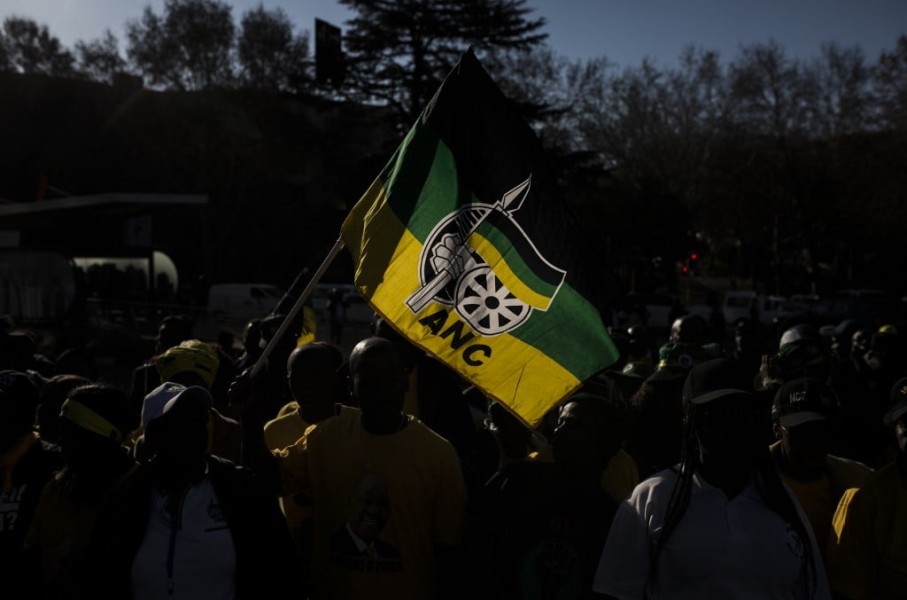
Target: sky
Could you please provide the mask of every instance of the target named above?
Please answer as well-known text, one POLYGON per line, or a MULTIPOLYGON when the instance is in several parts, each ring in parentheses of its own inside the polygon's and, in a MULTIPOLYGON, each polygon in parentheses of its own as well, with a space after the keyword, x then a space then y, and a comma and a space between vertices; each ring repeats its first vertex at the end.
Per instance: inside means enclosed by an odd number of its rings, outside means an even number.
MULTIPOLYGON (((874 62, 881 51, 893 49, 899 36, 907 33, 907 0, 530 0, 526 4, 547 20, 548 43, 556 52, 574 60, 605 56, 618 67, 637 67, 646 56, 660 66, 672 66, 685 46, 691 45, 719 52, 722 60, 729 61, 736 57, 741 45, 776 41, 792 56, 808 59, 818 55, 823 42, 833 41, 845 47, 859 45, 870 62, 874 62)), ((165 0, 0 0, 0 18, 13 14, 30 17, 43 24, 69 48, 77 41, 97 38, 109 27, 122 41, 125 22, 140 16, 146 4, 159 13, 165 0)), ((344 28, 351 13, 335 0, 227 0, 233 7, 236 22, 245 11, 260 4, 268 8, 281 7, 300 28, 313 32, 316 17, 344 28)))

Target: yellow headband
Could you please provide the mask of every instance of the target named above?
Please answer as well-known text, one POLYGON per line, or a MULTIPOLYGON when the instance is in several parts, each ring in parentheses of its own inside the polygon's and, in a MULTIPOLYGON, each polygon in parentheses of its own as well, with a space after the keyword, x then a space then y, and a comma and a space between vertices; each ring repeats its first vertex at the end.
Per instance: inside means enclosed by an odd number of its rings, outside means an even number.
POLYGON ((106 419, 91 409, 76 401, 67 399, 63 404, 61 408, 60 416, 68 419, 77 425, 91 432, 116 441, 122 441, 123 437, 123 433, 106 419))

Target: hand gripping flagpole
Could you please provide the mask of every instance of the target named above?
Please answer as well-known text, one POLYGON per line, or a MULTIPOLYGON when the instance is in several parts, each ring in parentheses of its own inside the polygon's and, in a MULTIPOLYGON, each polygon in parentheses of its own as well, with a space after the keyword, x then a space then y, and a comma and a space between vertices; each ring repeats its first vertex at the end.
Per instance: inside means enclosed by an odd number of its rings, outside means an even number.
POLYGON ((258 376, 267 359, 292 323, 306 301, 311 295, 326 270, 344 247, 342 239, 338 238, 329 252, 309 281, 278 329, 272 337, 252 368, 251 373, 252 377, 258 376))

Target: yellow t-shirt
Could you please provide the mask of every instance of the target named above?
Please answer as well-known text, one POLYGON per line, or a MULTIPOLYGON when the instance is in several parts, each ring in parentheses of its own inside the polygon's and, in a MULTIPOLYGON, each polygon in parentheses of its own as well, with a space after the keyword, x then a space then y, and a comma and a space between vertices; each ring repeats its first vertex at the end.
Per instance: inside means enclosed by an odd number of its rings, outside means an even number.
POLYGON ((372 435, 362 428, 360 410, 347 409, 309 429, 299 442, 275 453, 280 463, 286 493, 309 489, 313 502, 314 536, 312 571, 312 598, 359 598, 430 599, 438 596, 434 550, 436 545, 459 545, 461 537, 466 498, 465 486, 457 454, 450 444, 416 419, 409 417, 407 425, 395 434, 372 435), (360 528, 370 531, 372 539, 361 533, 360 528))
MULTIPOLYGON (((808 518, 816 539, 823 551, 831 530, 832 519, 842 494, 848 489, 862 487, 872 474, 872 469, 856 461, 828 455, 826 459, 826 472, 820 479, 811 481, 801 481, 787 475, 782 469, 778 470, 781 478, 793 492, 808 518)), ((775 455, 780 452, 780 441, 772 445, 775 455)))
POLYGON ((602 474, 601 486, 615 502, 620 503, 626 499, 640 481, 639 471, 636 462, 631 455, 620 448, 617 453, 612 457, 602 474))
POLYGON ((54 597, 67 591, 71 591, 87 582, 76 580, 84 570, 80 561, 88 546, 89 537, 97 515, 100 509, 100 502, 84 502, 76 506, 62 498, 60 481, 55 477, 46 484, 42 492, 32 525, 25 541, 25 548, 35 548, 40 549, 42 573, 47 593, 54 597))
POLYGON ((828 540, 827 557, 828 572, 832 590, 854 600, 877 600, 904 599, 907 595, 907 477, 899 473, 896 464, 890 464, 876 471, 875 475, 860 489, 847 490, 842 497, 834 516, 832 533, 828 540))
MULTIPOLYGON (((46 597, 60 598, 79 597, 91 589, 91 584, 84 579, 85 569, 82 561, 89 546, 90 536, 97 516, 106 498, 100 494, 95 499, 84 499, 76 504, 64 497, 59 474, 47 482, 42 491, 34 518, 24 543, 24 548, 40 550, 42 575, 46 597)), ((113 485, 118 485, 136 471, 136 464, 113 485)))

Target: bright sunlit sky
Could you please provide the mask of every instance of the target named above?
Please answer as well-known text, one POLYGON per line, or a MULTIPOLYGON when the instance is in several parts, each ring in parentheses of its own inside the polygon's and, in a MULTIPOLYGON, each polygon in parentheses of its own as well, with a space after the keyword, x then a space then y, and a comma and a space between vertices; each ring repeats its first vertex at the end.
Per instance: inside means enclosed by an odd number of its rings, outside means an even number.
MULTIPOLYGON (((736 56, 740 45, 776 40, 793 56, 807 58, 817 55, 822 41, 835 41, 844 46, 860 45, 870 63, 877 58, 880 51, 893 49, 898 36, 907 33, 907 0, 529 0, 528 5, 547 20, 548 43, 559 53, 571 58, 607 57, 620 67, 637 66, 646 55, 662 66, 672 65, 684 47, 690 44, 719 51, 723 60, 728 61, 736 56)), ((79 40, 89 40, 100 36, 105 28, 110 28, 122 41, 124 23, 141 15, 144 6, 151 5, 159 14, 165 0, 0 0, 0 17, 16 14, 30 17, 45 25, 69 47, 79 40)), ((228 0, 233 7, 234 19, 238 22, 243 12, 261 3, 267 8, 282 7, 300 29, 313 31, 316 17, 345 28, 344 22, 352 14, 334 0, 228 0)))

